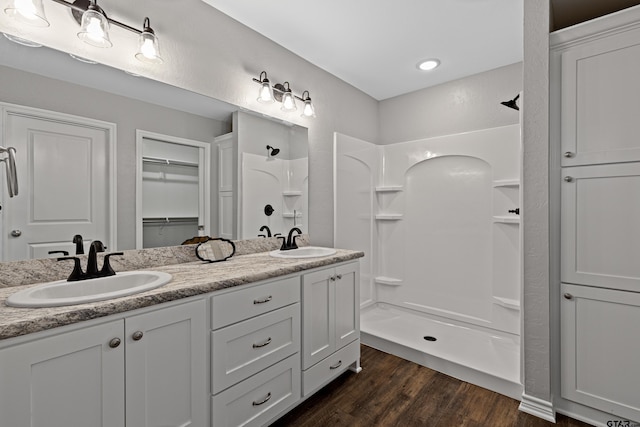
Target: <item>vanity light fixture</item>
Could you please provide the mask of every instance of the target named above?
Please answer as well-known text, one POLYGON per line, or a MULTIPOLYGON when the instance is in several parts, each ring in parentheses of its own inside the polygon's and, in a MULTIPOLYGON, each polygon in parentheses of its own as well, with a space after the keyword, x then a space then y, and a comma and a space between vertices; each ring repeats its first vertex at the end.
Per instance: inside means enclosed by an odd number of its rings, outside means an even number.
MULTIPOLYGON (((104 10, 98 6, 96 0, 75 0, 71 3, 65 0, 50 0, 73 10, 72 15, 81 26, 78 37, 85 42, 93 46, 104 48, 112 46, 109 36, 110 25, 114 25, 139 35, 139 49, 135 55, 138 60, 149 63, 163 63, 159 51, 158 39, 150 25, 149 17, 144 18, 142 30, 133 27, 108 17, 104 10)), ((4 10, 6 14, 23 22, 42 27, 48 27, 49 23, 46 18, 42 0, 10 0, 9 4, 4 10)))
POLYGON ((440 65, 440 60, 436 59, 437 58, 433 58, 431 59, 423 60, 417 64, 417 68, 422 71, 430 71, 436 68, 440 65))
POLYGON ((22 22, 39 27, 49 27, 49 23, 45 15, 44 8, 41 0, 10 0, 8 6, 3 10, 6 14, 22 22))
POLYGON ((304 91, 301 97, 294 94, 290 87, 289 82, 279 83, 272 86, 267 76, 266 71, 262 71, 258 79, 254 78, 252 80, 261 85, 257 101, 261 103, 272 103, 275 101, 282 103, 281 110, 287 112, 292 112, 297 110, 296 99, 304 102, 304 105, 301 117, 316 117, 315 110, 308 91, 304 91))

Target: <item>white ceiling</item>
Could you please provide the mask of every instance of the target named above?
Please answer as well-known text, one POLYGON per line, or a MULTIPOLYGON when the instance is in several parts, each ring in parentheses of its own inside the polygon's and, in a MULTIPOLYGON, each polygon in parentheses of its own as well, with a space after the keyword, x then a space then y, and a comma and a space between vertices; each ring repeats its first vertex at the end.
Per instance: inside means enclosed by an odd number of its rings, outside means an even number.
POLYGON ((253 0, 202 0, 212 6, 321 68, 377 99, 381 100, 521 61, 523 57, 523 0, 279 0, 273 1, 253 0), (434 57, 440 59, 442 65, 432 72, 421 72, 415 66, 420 60, 434 57))

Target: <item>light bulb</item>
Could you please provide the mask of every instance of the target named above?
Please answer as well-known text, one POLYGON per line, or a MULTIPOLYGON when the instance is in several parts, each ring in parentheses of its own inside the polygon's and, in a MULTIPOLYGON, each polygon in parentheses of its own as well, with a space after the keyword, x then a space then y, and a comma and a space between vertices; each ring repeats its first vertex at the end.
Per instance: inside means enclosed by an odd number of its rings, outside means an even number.
POLYGON ((82 18, 81 31, 77 34, 80 39, 89 44, 98 47, 111 47, 112 45, 108 35, 109 24, 105 16, 100 11, 96 9, 98 7, 92 3, 87 10, 83 13, 82 18))
POLYGON ((259 91, 259 95, 257 101, 265 104, 274 102, 274 98, 271 86, 269 80, 265 79, 261 84, 259 91))
POLYGON ((139 49, 135 56, 139 61, 150 63, 162 63, 163 61, 160 56, 158 40, 150 26, 149 18, 145 18, 143 25, 143 29, 139 39, 139 49))
POLYGON ((293 94, 289 91, 283 94, 281 110, 289 112, 298 110, 297 109, 297 108, 293 94))
POLYGON ((310 117, 308 118, 316 117, 315 110, 310 98, 307 98, 304 105, 302 115, 300 116, 305 117, 310 117))
POLYGON ((20 21, 34 26, 43 27, 47 27, 50 25, 44 13, 44 9, 42 4, 42 0, 13 0, 4 10, 6 14, 20 21))

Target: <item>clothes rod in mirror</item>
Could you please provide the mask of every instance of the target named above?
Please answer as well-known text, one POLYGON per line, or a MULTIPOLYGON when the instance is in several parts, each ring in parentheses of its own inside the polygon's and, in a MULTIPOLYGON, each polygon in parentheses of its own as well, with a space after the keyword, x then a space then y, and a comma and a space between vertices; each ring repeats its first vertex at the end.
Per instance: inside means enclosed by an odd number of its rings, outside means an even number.
POLYGON ((315 110, 310 97, 309 91, 304 91, 301 96, 294 95, 287 81, 282 84, 278 83, 272 86, 267 76, 266 71, 262 71, 258 79, 253 78, 253 81, 261 85, 257 101, 261 103, 268 104, 273 103, 277 101, 282 103, 281 110, 287 112, 292 112, 297 110, 295 99, 304 102, 303 110, 301 116, 307 118, 316 117, 315 110))
MULTIPOLYGON (((49 0, 70 8, 75 21, 80 25, 80 30, 77 34, 78 38, 95 47, 107 48, 112 46, 109 35, 109 28, 112 24, 139 35, 138 50, 135 56, 140 61, 150 63, 162 63, 163 61, 160 55, 158 39, 150 25, 149 17, 144 17, 142 30, 133 27, 108 17, 104 10, 97 4, 96 0, 76 0, 71 3, 64 0, 49 0)), ((23 23, 39 27, 49 27, 49 21, 47 20, 42 0, 10 0, 8 6, 3 10, 6 14, 23 23)))

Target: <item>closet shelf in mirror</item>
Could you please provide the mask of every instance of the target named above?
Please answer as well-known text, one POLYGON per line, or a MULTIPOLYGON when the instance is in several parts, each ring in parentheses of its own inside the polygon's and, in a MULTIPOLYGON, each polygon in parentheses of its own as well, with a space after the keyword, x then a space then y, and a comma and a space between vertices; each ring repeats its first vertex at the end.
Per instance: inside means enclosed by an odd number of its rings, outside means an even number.
POLYGON ((394 186, 392 185, 387 185, 383 186, 379 186, 375 187, 375 191, 379 193, 387 192, 398 192, 403 191, 403 186, 401 185, 394 186))
POLYGON ((493 187, 519 187, 520 185, 520 180, 518 179, 514 179, 510 180, 497 180, 493 181, 493 187))
POLYGON ((284 212, 282 215, 282 217, 287 218, 294 218, 295 215, 295 218, 300 218, 302 217, 302 213, 300 212, 296 212, 295 214, 292 212, 284 212))
POLYGON ((160 164, 170 166, 178 166, 193 167, 198 168, 199 164, 194 162, 190 162, 168 159, 144 156, 142 158, 143 163, 160 164))
POLYGON ((176 224, 179 223, 193 223, 197 224, 199 221, 199 217, 143 217, 143 224, 146 225, 171 224, 172 223, 176 224))
POLYGON ((302 191, 298 190, 288 190, 282 192, 283 196, 300 196, 302 195, 302 191))
POLYGON ((403 214, 376 214, 375 217, 376 220, 384 220, 395 221, 400 220, 403 218, 403 214))

